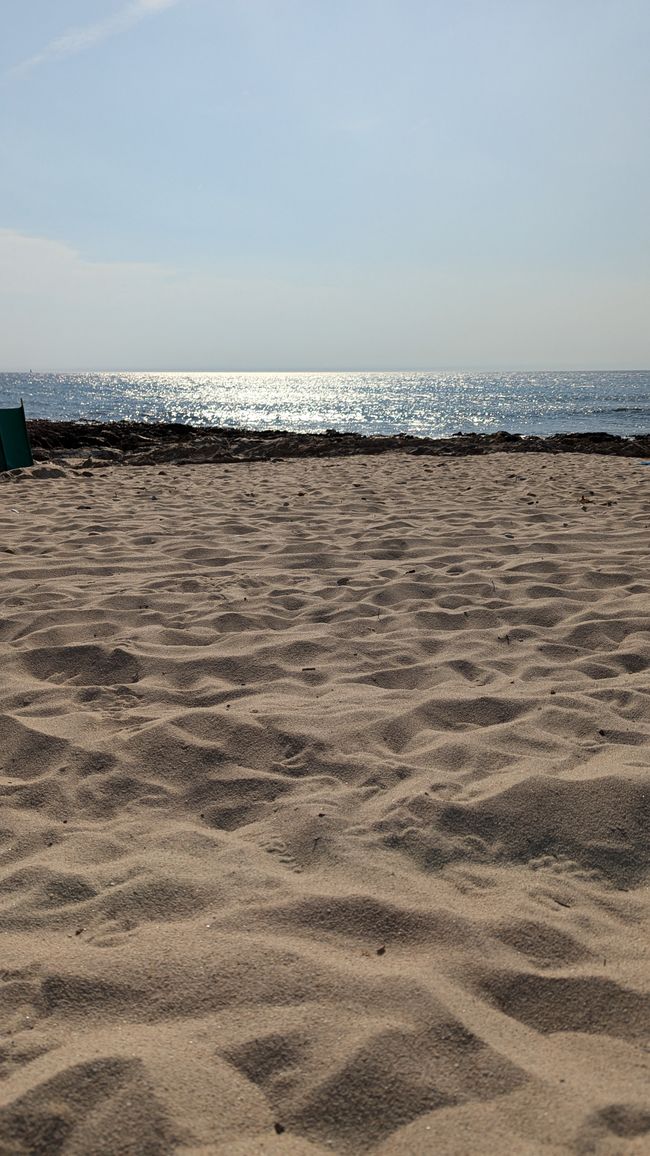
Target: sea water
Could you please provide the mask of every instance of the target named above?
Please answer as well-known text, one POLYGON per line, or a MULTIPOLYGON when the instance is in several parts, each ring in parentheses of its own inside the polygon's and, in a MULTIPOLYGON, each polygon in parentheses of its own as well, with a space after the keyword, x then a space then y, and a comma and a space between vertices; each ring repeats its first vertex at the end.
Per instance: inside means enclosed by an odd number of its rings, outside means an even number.
POLYGON ((623 435, 650 433, 650 371, 586 372, 573 372, 164 372, 0 373, 0 407, 16 405, 23 398, 28 417, 64 420, 158 421, 308 432, 330 429, 375 434, 406 433, 440 437, 460 431, 486 433, 501 430, 525 434, 549 434, 557 432, 602 431, 623 435))

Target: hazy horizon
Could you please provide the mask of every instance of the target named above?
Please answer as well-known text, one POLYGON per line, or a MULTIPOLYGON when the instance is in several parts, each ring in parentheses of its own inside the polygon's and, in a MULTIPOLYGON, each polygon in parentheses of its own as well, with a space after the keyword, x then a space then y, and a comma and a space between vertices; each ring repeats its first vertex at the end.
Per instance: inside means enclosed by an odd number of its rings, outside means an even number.
POLYGON ((476 372, 638 370, 650 364, 650 151, 647 147, 650 87, 645 50, 650 37, 650 7, 639 0, 301 0, 34 0, 5 16, 0 51, 0 359, 7 372, 279 372, 393 370, 476 372))
POLYGON ((6 368, 0 365, 0 375, 47 375, 104 374, 201 375, 234 374, 267 376, 272 375, 344 374, 357 373, 372 375, 377 374, 471 374, 475 375, 490 374, 500 375, 515 374, 565 374, 596 373, 647 374, 650 370, 650 365, 626 367, 601 365, 580 366, 526 365, 508 365, 388 365, 384 366, 360 365, 321 366, 317 365, 289 366, 226 366, 217 368, 138 365, 104 366, 78 365, 58 366, 36 369, 31 366, 6 368))

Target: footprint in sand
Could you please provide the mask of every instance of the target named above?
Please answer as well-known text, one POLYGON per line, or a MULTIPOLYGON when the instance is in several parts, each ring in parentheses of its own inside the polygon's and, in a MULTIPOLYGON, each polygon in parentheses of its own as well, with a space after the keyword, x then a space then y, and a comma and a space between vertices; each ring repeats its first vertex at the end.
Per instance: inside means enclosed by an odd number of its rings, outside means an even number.
POLYGON ((294 856, 283 839, 279 837, 272 837, 261 844, 263 850, 272 855, 277 856, 277 861, 282 864, 293 869, 294 873, 298 874, 302 873, 302 869, 298 864, 294 856))

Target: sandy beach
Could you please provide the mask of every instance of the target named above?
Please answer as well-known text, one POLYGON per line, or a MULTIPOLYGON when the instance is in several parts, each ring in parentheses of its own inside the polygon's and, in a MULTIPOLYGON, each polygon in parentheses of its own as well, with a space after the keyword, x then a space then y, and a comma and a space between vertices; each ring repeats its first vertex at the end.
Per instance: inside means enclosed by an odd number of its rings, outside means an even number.
POLYGON ((399 453, 326 459, 80 468, 48 462, 0 478, 0 703, 2 819, 0 825, 0 1153, 75 1156, 307 1156, 326 1153, 639 1156, 650 1151, 650 971, 648 965, 650 838, 650 468, 637 459, 602 454, 494 454, 440 459, 399 453))

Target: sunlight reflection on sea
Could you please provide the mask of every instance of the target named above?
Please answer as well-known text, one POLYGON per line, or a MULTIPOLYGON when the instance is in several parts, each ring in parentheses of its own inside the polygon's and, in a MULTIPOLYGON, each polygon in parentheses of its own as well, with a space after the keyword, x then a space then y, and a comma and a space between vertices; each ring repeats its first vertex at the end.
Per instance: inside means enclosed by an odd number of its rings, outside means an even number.
POLYGON ((602 430, 623 435, 650 430, 650 372, 584 372, 491 373, 355 372, 215 373, 181 372, 0 374, 0 406, 16 404, 22 396, 29 416, 63 420, 171 421, 202 425, 316 431, 332 428, 372 434, 406 433, 437 436, 458 432, 492 432, 503 428, 512 432, 545 434, 560 431, 602 430))

